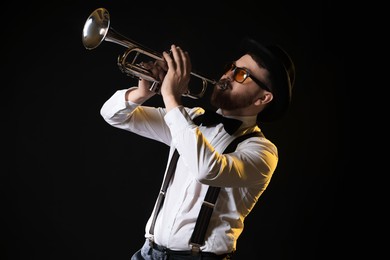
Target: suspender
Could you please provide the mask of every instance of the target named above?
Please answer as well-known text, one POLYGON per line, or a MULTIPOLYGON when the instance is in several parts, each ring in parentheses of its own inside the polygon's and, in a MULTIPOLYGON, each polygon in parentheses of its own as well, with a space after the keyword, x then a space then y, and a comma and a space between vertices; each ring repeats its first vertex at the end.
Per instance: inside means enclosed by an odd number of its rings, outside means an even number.
MULTIPOLYGON (((204 240, 205 236, 211 216, 221 187, 208 186, 209 187, 199 213, 198 217, 190 242, 192 246, 192 251, 196 252, 200 252, 200 247, 204 244, 204 240)), ((253 132, 248 134, 240 136, 233 140, 225 150, 224 153, 230 153, 234 151, 239 143, 247 138, 255 136, 259 136, 260 137, 264 135, 260 132, 253 132)))
POLYGON ((163 185, 158 196, 156 204, 156 209, 154 214, 153 217, 149 232, 150 234, 154 235, 154 228, 157 217, 159 212, 161 208, 165 197, 165 193, 168 187, 169 182, 175 171, 177 163, 179 156, 179 154, 177 150, 175 150, 173 155, 172 156, 168 169, 167 174, 163 183, 163 185))
MULTIPOLYGON (((207 192, 198 217, 191 239, 190 243, 193 251, 200 251, 200 246, 204 244, 204 239, 216 200, 220 191, 220 187, 210 186, 207 192)), ((168 171, 156 202, 156 209, 154 214, 149 232, 150 234, 154 235, 154 228, 157 216, 162 206, 165 197, 165 193, 167 189, 170 179, 173 175, 176 168, 176 164, 179 157, 179 153, 175 150, 169 165, 168 167, 168 171)), ((240 136, 233 140, 225 150, 224 153, 229 153, 234 151, 239 143, 248 138, 256 136, 262 137, 264 135, 260 132, 254 132, 240 136)))

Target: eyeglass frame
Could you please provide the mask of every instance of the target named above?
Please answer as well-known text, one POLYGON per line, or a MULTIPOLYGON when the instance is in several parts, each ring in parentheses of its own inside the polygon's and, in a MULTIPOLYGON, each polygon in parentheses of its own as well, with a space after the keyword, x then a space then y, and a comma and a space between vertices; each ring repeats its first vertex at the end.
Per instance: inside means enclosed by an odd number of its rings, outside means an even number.
POLYGON ((258 85, 263 89, 267 91, 271 92, 271 91, 264 83, 253 76, 251 75, 250 71, 246 68, 236 66, 234 62, 233 62, 226 64, 224 74, 229 73, 227 72, 232 71, 233 73, 233 80, 239 83, 243 83, 248 78, 250 78, 258 85), (238 76, 237 70, 241 70, 245 71, 244 79, 241 82, 236 79, 237 74, 238 76))

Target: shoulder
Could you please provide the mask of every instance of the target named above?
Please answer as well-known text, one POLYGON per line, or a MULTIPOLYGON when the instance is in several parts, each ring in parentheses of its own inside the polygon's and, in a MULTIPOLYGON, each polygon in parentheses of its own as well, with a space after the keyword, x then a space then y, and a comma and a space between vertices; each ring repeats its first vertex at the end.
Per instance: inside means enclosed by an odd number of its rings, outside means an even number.
POLYGON ((256 149, 265 150, 277 155, 278 151, 277 147, 272 141, 268 139, 260 129, 257 125, 251 129, 247 129, 250 130, 246 132, 235 138, 235 140, 238 144, 238 149, 246 147, 251 147, 251 149, 258 150, 256 149))

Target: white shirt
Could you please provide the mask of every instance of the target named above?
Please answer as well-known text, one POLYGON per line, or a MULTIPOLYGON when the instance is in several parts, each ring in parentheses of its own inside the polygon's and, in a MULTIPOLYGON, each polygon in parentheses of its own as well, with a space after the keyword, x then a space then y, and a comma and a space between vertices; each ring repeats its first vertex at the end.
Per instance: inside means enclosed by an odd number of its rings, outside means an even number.
MULTIPOLYGON (((154 232, 154 242, 173 250, 191 250, 189 243, 201 206, 209 185, 222 187, 211 218, 202 251, 220 254, 235 251, 236 247, 236 242, 243 230, 245 217, 249 214, 261 195, 267 187, 276 168, 278 160, 277 147, 264 137, 256 137, 247 139, 240 143, 234 153, 222 154, 224 150, 234 138, 243 134, 260 130, 256 123, 256 116, 244 117, 233 117, 244 121, 238 131, 232 136, 225 132, 222 123, 212 127, 196 126, 191 119, 203 113, 203 109, 198 107, 192 108, 178 107, 168 112, 163 108, 157 108, 144 106, 124 100, 127 89, 116 91, 104 104, 101 109, 101 115, 108 124, 166 144, 170 146, 169 161, 176 148, 180 154, 175 173, 165 195, 165 200, 156 221, 154 232)), ((150 238, 149 230, 153 211, 145 227, 145 237, 150 238)))

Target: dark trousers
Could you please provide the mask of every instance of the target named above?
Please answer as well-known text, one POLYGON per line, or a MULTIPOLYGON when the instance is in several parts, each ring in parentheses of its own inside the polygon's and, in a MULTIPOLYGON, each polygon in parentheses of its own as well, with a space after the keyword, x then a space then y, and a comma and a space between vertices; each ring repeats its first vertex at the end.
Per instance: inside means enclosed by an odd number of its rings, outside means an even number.
POLYGON ((205 252, 201 252, 194 255, 191 251, 176 251, 170 250, 155 244, 151 244, 149 240, 146 240, 142 248, 135 253, 131 258, 131 260, 228 260, 232 259, 232 255, 228 254, 221 255, 217 255, 212 253, 205 252))

